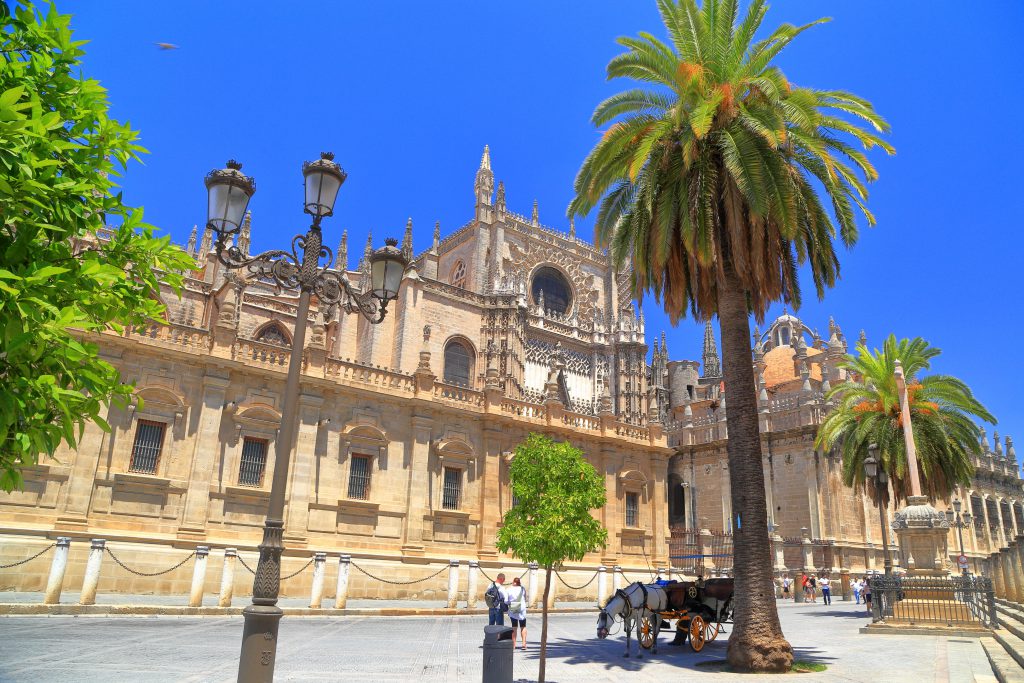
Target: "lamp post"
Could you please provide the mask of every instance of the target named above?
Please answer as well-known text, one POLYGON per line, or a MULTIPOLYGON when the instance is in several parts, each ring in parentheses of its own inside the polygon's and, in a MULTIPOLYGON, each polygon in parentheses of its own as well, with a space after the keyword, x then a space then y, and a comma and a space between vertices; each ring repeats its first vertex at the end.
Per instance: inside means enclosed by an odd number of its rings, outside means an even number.
MULTIPOLYGON (((968 510, 961 514, 962 504, 958 497, 952 501, 952 508, 947 508, 945 513, 950 526, 956 528, 958 532, 959 546, 959 556, 964 556, 963 528, 970 528, 973 519, 972 515, 968 510)), ((965 565, 962 569, 962 574, 966 576, 969 572, 965 565)))
POLYGON ((302 358, 311 296, 315 293, 328 318, 338 306, 347 313, 358 312, 375 325, 384 319, 388 302, 397 298, 400 281, 408 263, 392 239, 370 257, 370 288, 364 292, 356 292, 341 268, 332 271, 333 254, 323 243, 320 225, 322 219, 332 215, 337 194, 347 175, 329 153, 322 153, 319 160, 304 163, 302 169, 305 182, 304 211, 312 216, 312 224, 305 234, 293 237, 290 251, 274 250, 249 257, 231 242, 239 231, 250 199, 256 190, 253 180, 241 173, 241 164, 230 160, 225 169, 211 171, 205 178, 208 195, 208 227, 216 233, 214 248, 219 262, 229 269, 245 269, 253 279, 270 279, 282 288, 300 290, 283 403, 281 424, 277 441, 274 470, 258 565, 254 578, 252 604, 243 609, 244 623, 238 682, 273 681, 279 623, 283 612, 277 605, 279 591, 285 493, 295 434, 302 358))
POLYGON ((892 563, 889 545, 889 539, 885 513, 884 492, 888 480, 887 473, 879 466, 878 447, 876 443, 871 443, 868 447, 868 457, 864 462, 864 469, 866 478, 874 481, 877 494, 884 553, 884 572, 887 576, 892 574, 892 563))

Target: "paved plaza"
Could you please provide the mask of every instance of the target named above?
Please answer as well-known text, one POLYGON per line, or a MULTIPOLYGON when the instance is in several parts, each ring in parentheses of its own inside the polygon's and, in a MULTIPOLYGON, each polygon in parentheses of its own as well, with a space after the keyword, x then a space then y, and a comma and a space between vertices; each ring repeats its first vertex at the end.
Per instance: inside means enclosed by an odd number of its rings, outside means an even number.
MULTIPOLYGON (((8 682, 233 681, 240 642, 241 618, 159 617, 0 617, 0 681, 8 682)), ((458 616, 454 617, 396 617, 286 618, 282 623, 277 672, 278 681, 372 680, 376 683, 417 680, 421 683, 481 680, 483 618, 458 616)), ((990 683, 996 681, 977 639, 921 636, 861 635, 857 630, 867 622, 864 612, 849 602, 831 606, 780 604, 783 625, 800 659, 825 663, 828 672, 800 675, 800 681, 861 681, 879 683, 888 681, 990 683)), ((714 662, 724 660, 726 642, 714 642, 698 654, 685 647, 671 647, 664 636, 658 656, 624 659, 622 635, 599 642, 594 635, 594 615, 554 615, 551 620, 547 678, 554 683, 614 681, 658 682, 686 680, 747 681, 766 677, 720 673, 714 662)), ((529 618, 531 650, 515 654, 515 680, 536 681, 540 619, 533 613, 529 618)))

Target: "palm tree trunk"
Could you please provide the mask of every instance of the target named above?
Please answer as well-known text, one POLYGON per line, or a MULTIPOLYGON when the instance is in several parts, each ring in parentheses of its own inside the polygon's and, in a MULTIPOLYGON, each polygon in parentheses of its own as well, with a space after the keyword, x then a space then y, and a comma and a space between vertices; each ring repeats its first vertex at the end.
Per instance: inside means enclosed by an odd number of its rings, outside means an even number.
POLYGON ((733 668, 748 671, 789 671, 793 658, 792 648, 782 633, 774 593, 771 552, 767 524, 767 505, 755 390, 748 311, 745 292, 731 264, 725 264, 724 276, 719 280, 717 303, 723 352, 722 356, 723 376, 726 390, 727 450, 730 473, 734 544, 734 627, 728 642, 727 659, 733 668))
POLYGON ((552 571, 552 566, 547 566, 545 585, 542 602, 542 627, 538 679, 538 683, 545 683, 546 659, 546 651, 548 631, 548 603, 549 593, 551 589, 552 571))

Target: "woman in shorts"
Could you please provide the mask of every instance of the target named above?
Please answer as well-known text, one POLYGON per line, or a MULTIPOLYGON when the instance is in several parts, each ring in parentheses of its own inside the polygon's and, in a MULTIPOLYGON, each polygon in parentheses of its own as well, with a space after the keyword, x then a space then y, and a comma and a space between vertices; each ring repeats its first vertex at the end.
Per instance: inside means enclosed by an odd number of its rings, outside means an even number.
POLYGON ((526 627, 526 613, 527 603, 525 589, 521 584, 520 578, 515 577, 512 584, 507 590, 509 608, 508 613, 511 622, 513 650, 516 646, 518 630, 521 641, 521 649, 525 651, 527 634, 526 627))
POLYGON ((863 582, 862 597, 863 597, 867 612, 871 614, 872 593, 870 583, 866 576, 863 582))

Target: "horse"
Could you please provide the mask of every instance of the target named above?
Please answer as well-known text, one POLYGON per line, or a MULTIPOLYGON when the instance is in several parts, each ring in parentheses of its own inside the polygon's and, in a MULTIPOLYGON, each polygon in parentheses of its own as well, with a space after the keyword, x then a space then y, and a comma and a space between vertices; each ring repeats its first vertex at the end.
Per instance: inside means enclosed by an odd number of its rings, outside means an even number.
MULTIPOLYGON (((652 653, 657 655, 657 641, 662 621, 658 612, 664 611, 669 606, 666 591, 659 585, 636 582, 623 589, 618 589, 601 610, 597 624, 597 637, 604 640, 609 634, 610 622, 614 622, 616 616, 621 616, 626 636, 626 649, 623 657, 630 658, 630 642, 633 626, 637 624, 637 638, 639 646, 639 621, 646 616, 652 624, 654 637, 652 653)), ((641 648, 638 647, 637 658, 642 657, 641 648)))

